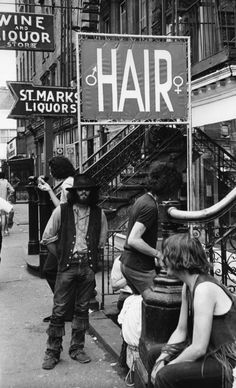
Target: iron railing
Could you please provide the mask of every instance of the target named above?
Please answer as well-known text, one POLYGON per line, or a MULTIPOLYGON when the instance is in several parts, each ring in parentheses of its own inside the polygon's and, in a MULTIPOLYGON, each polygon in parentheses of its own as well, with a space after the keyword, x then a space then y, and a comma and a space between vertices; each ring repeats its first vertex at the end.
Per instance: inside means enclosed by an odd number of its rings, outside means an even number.
POLYGON ((193 145, 195 150, 202 154, 204 153, 209 154, 209 157, 205 159, 206 167, 208 163, 208 165, 215 170, 218 179, 224 183, 231 189, 235 187, 236 183, 236 178, 234 174, 230 174, 236 170, 236 158, 233 156, 202 131, 198 128, 195 128, 194 132, 193 141, 193 145))

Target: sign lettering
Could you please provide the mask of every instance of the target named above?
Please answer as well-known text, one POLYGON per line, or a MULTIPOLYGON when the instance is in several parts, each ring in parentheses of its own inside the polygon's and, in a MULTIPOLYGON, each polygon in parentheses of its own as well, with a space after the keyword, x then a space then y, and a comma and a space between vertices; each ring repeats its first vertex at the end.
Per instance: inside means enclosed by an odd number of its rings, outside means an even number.
POLYGON ((7 13, 0 12, 0 49, 21 50, 44 51, 54 51, 53 21, 53 15, 39 14, 7 13))
POLYGON ((111 119, 119 120, 174 119, 178 118, 187 119, 187 92, 186 45, 181 42, 161 42, 119 41, 101 41, 89 39, 81 41, 82 63, 82 103, 84 119, 104 120, 111 119))
POLYGON ((72 116, 77 113, 77 92, 75 89, 71 89, 60 87, 35 86, 31 83, 11 82, 7 82, 8 85, 15 99, 15 103, 8 117, 11 118, 18 118, 27 117, 31 115, 46 116, 58 116, 65 115, 72 116))

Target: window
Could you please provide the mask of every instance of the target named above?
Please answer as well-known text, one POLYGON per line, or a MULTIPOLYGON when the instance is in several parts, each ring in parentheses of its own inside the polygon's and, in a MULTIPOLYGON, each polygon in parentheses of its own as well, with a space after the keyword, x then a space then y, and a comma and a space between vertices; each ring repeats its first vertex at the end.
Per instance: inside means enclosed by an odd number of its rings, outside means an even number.
POLYGON ((108 17, 107 16, 104 20, 104 33, 110 33, 110 18, 108 17))
POLYGON ((221 2, 220 1, 219 12, 219 17, 221 33, 223 44, 223 46, 230 47, 236 47, 236 22, 235 24, 236 16, 236 6, 232 1, 228 1, 226 0, 221 2))
POLYGON ((49 56, 49 52, 42 52, 42 63, 44 63, 49 56))
POLYGON ((30 13, 34 13, 35 11, 35 9, 34 0, 29 0, 29 11, 30 13))
POLYGON ((30 79, 32 79, 35 74, 36 70, 35 52, 31 51, 30 54, 30 79))
POLYGON ((22 58, 20 58, 20 66, 19 77, 19 81, 22 81, 23 79, 23 75, 22 62, 22 58))
POLYGON ((139 33, 142 34, 146 34, 148 33, 147 22, 147 4, 146 0, 139 0, 139 9, 140 13, 139 18, 139 33))
POLYGON ((56 144, 62 146, 63 148, 64 143, 64 139, 63 132, 59 132, 56 136, 56 144))
POLYGON ((126 16, 127 12, 126 8, 127 8, 126 0, 120 3, 120 33, 122 34, 126 34, 127 32, 127 27, 126 16))
POLYGON ((50 84, 50 72, 48 71, 47 70, 41 78, 41 82, 43 86, 49 86, 50 84))
POLYGON ((50 68, 50 80, 51 86, 55 86, 56 84, 56 64, 53 64, 50 68))
POLYGON ((70 130, 66 132, 65 143, 68 144, 73 144, 75 141, 74 135, 75 135, 74 131, 75 130, 71 129, 70 130))

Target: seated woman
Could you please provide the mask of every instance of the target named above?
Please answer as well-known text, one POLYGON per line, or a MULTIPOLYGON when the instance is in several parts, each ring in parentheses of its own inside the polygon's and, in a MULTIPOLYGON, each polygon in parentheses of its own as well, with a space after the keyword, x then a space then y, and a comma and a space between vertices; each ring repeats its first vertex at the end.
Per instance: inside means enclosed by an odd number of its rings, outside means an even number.
POLYGON ((210 266, 200 241, 187 234, 177 234, 165 239, 163 246, 163 260, 166 267, 168 276, 173 276, 183 280, 182 301, 178 325, 166 344, 162 349, 161 355, 155 360, 157 356, 154 351, 149 357, 149 366, 154 365, 151 375, 151 380, 155 388, 231 388, 233 383, 232 369, 236 366, 236 298, 221 284, 209 274, 210 266))

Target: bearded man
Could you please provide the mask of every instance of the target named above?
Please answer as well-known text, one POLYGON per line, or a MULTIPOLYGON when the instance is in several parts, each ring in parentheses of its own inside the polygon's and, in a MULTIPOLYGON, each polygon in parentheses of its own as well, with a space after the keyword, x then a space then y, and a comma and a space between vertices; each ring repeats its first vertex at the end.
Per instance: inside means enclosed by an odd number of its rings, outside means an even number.
POLYGON ((49 220, 42 237, 42 243, 46 245, 49 251, 58 258, 58 268, 54 296, 54 300, 52 314, 47 332, 48 336, 47 347, 42 367, 44 369, 53 369, 59 361, 62 348, 62 338, 65 333, 65 319, 70 301, 75 295, 74 312, 72 322, 72 331, 69 352, 70 357, 74 360, 84 363, 90 362, 91 360, 84 350, 85 338, 85 334, 89 324, 88 312, 89 308, 89 302, 94 291, 95 285, 95 271, 97 266, 99 251, 104 245, 106 241, 107 231, 107 223, 105 215, 101 208, 97 206, 98 200, 99 188, 96 183, 84 174, 76 174, 74 177, 74 183, 72 187, 67 189, 69 193, 66 203, 59 205, 53 212, 49 220))

